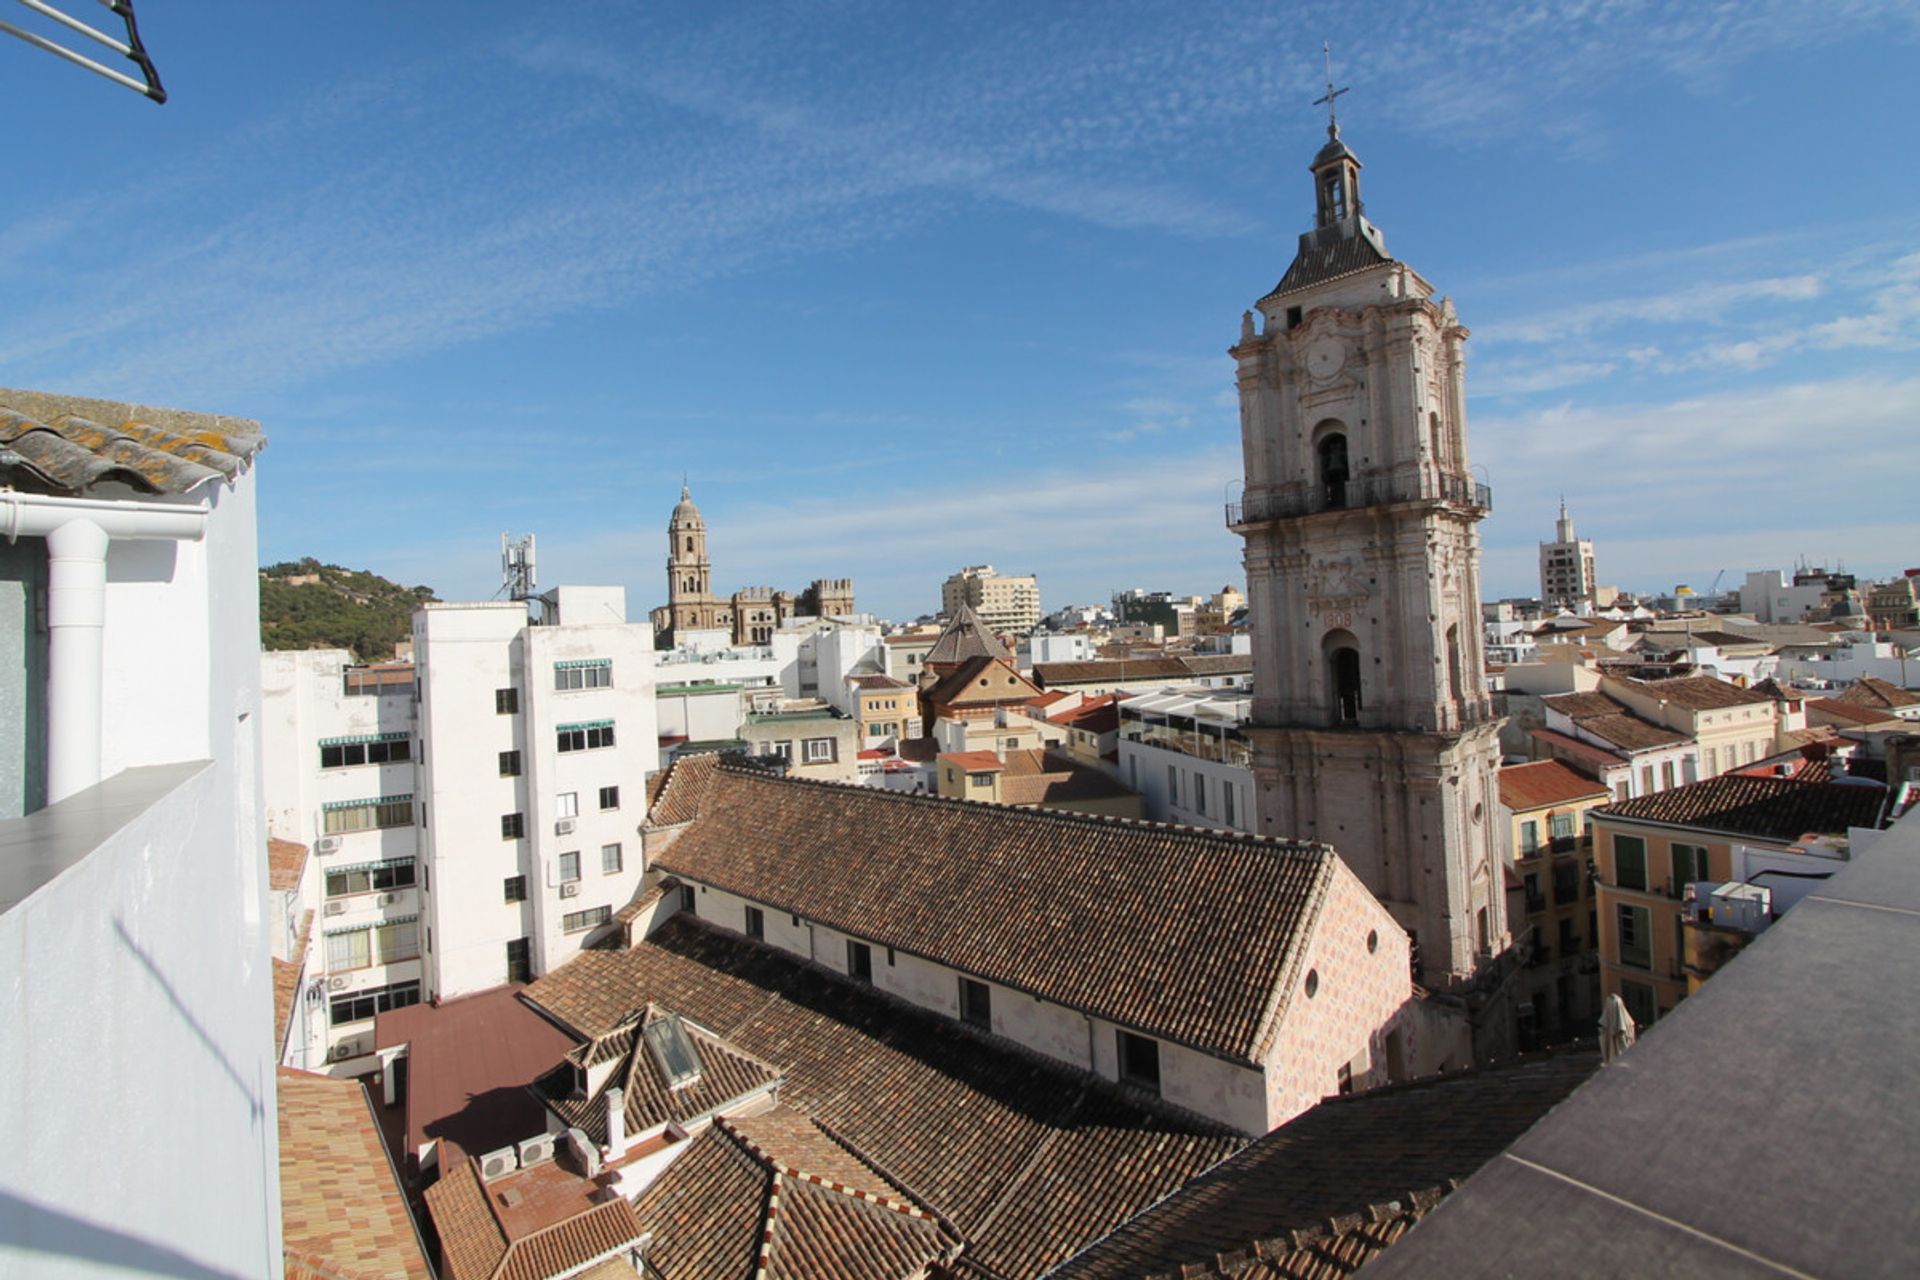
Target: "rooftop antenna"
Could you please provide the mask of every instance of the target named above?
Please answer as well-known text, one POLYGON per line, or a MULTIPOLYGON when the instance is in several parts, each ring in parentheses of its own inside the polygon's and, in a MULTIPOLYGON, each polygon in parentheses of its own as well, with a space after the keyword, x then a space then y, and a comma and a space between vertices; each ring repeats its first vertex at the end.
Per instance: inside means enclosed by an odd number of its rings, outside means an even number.
POLYGON ((530 533, 516 540, 504 531, 501 536, 503 582, 501 590, 512 600, 523 601, 535 596, 535 535, 530 533))
MULTIPOLYGON (((108 34, 65 12, 47 0, 13 0, 17 4, 57 26, 92 41, 132 63, 142 76, 139 80, 44 36, 7 21, 0 21, 0 31, 131 90, 161 105, 167 101, 167 94, 139 35, 132 0, 96 0, 119 20, 124 32, 124 39, 108 34)), ((64 0, 71 7, 84 6, 85 0, 64 0)))
POLYGON ((1330 42, 1323 41, 1323 55, 1325 59, 1326 89, 1325 95, 1315 100, 1314 105, 1325 104, 1328 108, 1328 132, 1330 138, 1336 138, 1338 134, 1336 111, 1336 98, 1350 91, 1350 87, 1335 88, 1331 63, 1330 42))

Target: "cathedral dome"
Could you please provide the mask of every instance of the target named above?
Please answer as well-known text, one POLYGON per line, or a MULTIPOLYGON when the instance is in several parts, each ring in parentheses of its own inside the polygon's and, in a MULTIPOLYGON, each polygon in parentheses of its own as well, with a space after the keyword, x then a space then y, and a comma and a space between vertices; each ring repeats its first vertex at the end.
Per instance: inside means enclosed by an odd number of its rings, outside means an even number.
POLYGON ((683 484, 682 497, 672 512, 671 523, 678 524, 689 521, 698 522, 701 518, 699 510, 691 499, 689 487, 683 484))

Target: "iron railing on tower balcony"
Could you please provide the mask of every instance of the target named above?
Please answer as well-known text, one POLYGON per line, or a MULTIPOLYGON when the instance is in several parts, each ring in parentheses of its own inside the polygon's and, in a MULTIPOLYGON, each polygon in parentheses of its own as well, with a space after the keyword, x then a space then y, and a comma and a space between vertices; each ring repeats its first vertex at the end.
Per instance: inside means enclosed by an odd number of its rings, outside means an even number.
POLYGON ((1313 486, 1303 491, 1259 494, 1226 505, 1226 523, 1230 528, 1342 509, 1353 509, 1411 501, 1443 501, 1486 513, 1492 508, 1491 487, 1457 475, 1422 475, 1348 479, 1338 484, 1313 486))

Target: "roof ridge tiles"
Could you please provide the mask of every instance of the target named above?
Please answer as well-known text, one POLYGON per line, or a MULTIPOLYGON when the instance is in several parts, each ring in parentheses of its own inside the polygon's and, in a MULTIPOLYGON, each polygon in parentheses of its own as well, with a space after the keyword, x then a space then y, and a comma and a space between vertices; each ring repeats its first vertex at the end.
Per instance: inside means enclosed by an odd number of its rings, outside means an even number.
POLYGON ((1326 842, 1265 835, 1259 833, 1172 823, 1108 814, 1083 813, 1063 810, 1036 810, 1028 807, 929 794, 890 791, 855 782, 776 775, 752 765, 740 764, 723 758, 730 753, 715 752, 723 757, 718 767, 736 775, 790 785, 881 795, 890 803, 906 803, 963 809, 992 809, 1043 822, 1170 831, 1222 839, 1241 844, 1273 847, 1295 852, 1338 854, 1336 849, 1326 842))

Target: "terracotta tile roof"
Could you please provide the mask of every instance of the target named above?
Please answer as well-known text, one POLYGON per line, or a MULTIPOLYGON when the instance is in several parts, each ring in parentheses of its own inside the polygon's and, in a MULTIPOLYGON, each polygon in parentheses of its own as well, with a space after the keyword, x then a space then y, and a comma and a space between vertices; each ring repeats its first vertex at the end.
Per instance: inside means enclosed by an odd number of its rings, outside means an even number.
POLYGON ((1578 773, 1556 759, 1525 764, 1502 767, 1498 772, 1500 802, 1514 812, 1525 812, 1553 805, 1567 804, 1597 796, 1610 796, 1609 789, 1593 779, 1578 773))
POLYGON ((424 1194, 440 1240, 446 1280, 547 1280, 567 1273, 637 1240, 641 1234, 630 1203, 618 1196, 554 1224, 515 1238, 509 1231, 480 1172, 478 1160, 467 1159, 449 1171, 424 1194))
POLYGON ((974 657, 964 660, 939 679, 924 695, 926 703, 937 708, 994 705, 1011 702, 1025 704, 1039 691, 1005 659, 974 657))
POLYGON ((779 1083, 777 1070, 745 1054, 697 1025, 686 1023, 688 1035, 701 1061, 701 1075, 694 1084, 675 1090, 639 1032, 667 1013, 652 1005, 637 1018, 569 1053, 569 1061, 543 1077, 532 1086, 548 1107, 570 1127, 580 1127, 596 1144, 607 1142, 605 1089, 618 1086, 623 1089, 624 1133, 640 1134, 669 1122, 689 1123, 779 1083), (618 1064, 589 1098, 574 1096, 575 1069, 611 1060, 618 1064))
POLYGON ((1033 749, 1028 751, 1008 753, 1009 764, 1018 756, 1023 761, 1019 770, 1010 769, 1000 788, 1000 803, 1019 806, 1063 805, 1073 802, 1124 797, 1137 794, 1109 774, 1076 761, 1058 752, 1033 749))
POLYGON ((306 954, 314 913, 310 910, 304 912, 293 944, 292 957, 286 961, 274 957, 271 962, 275 1015, 275 1031, 274 1048, 277 1055, 285 1048, 291 1015, 304 972, 306 954))
POLYGON ((1857 703, 1848 703, 1832 698, 1809 700, 1806 704, 1807 711, 1845 724, 1863 727, 1902 723, 1900 717, 1890 710, 1857 703))
POLYGON ((980 620, 970 606, 962 604, 954 617, 942 631, 922 661, 927 666, 954 665, 971 658, 984 657, 1004 660, 1009 656, 1005 648, 980 620))
POLYGON ((574 1045, 573 1038, 518 1000, 519 985, 507 985, 437 1005, 421 1004, 377 1014, 375 1033, 377 1049, 409 1044, 405 1099, 408 1152, 418 1152, 430 1139, 440 1142, 443 1169, 467 1155, 478 1155, 544 1131, 545 1110, 524 1087, 556 1066, 574 1045), (450 1143, 458 1152, 450 1156, 444 1145, 450 1143))
POLYGON ((1867 676, 1856 682, 1830 700, 1839 703, 1876 709, 1890 710, 1920 705, 1920 694, 1873 676, 1867 676))
POLYGON ((780 1106, 762 1114, 718 1120, 637 1200, 635 1213, 643 1228, 655 1234, 647 1259, 668 1280, 735 1280, 758 1272, 772 1280, 906 1280, 924 1275, 930 1264, 952 1259, 960 1242, 925 1208, 797 1111, 780 1106))
POLYGON ((1124 692, 1110 693, 1083 703, 1078 707, 1054 718, 1054 723, 1090 733, 1099 734, 1117 731, 1119 724, 1119 713, 1118 704, 1127 698, 1124 692))
POLYGON ((1634 752, 1678 745, 1691 741, 1690 735, 1649 722, 1631 714, 1626 707, 1601 693, 1584 692, 1549 696, 1541 699, 1546 706, 1569 716, 1582 731, 1593 735, 1621 751, 1634 752))
POLYGON ((359 1080, 331 1078, 281 1067, 276 1070, 282 1217, 288 1275, 321 1275, 336 1280, 430 1280, 431 1275, 403 1195, 381 1139, 365 1088, 359 1080))
POLYGON ((308 854, 307 845, 274 837, 268 837, 269 886, 273 891, 286 892, 298 890, 308 854))
POLYGON ((1530 1057, 1502 1066, 1439 1077, 1327 1100, 1189 1182, 1051 1274, 1076 1280, 1153 1275, 1260 1277, 1346 1275, 1335 1263, 1360 1264, 1387 1246, 1439 1199, 1439 1192, 1496 1156, 1598 1069, 1598 1055, 1591 1047, 1530 1057))
POLYGON ((1772 677, 1766 677, 1751 686, 1754 691, 1765 695, 1777 702, 1799 702, 1804 700, 1804 694, 1781 685, 1772 677))
POLYGON ((1622 682, 1653 696, 1692 710, 1714 710, 1737 706, 1767 704, 1774 699, 1758 690, 1744 689, 1712 676, 1686 676, 1655 680, 1626 680, 1622 682))
POLYGON ((924 764, 933 762, 938 754, 938 744, 931 736, 923 736, 919 738, 903 739, 897 745, 897 754, 901 759, 924 764))
POLYGON ((808 1112, 893 1183, 944 1216, 968 1241, 967 1253, 1007 1277, 1034 1276, 1241 1146, 1244 1141, 1207 1122, 1149 1110, 1114 1088, 977 1036, 949 1019, 907 1007, 693 919, 677 917, 626 952, 585 952, 530 987, 527 996, 588 1035, 609 1030, 634 1005, 652 1001, 678 1009, 748 1053, 781 1067, 781 1102, 808 1112))
POLYGON ((1810 833, 1828 834, 1843 833, 1850 827, 1877 828, 1888 794, 1882 786, 1805 782, 1795 779, 1728 774, 1607 806, 1595 813, 1780 841, 1792 841, 1810 833))
POLYGON ((700 792, 699 817, 655 862, 659 867, 847 932, 1236 1062, 1256 1061, 1280 1011, 1275 990, 1309 935, 1335 870, 1331 848, 1246 835, 783 779, 705 759, 677 762, 661 803, 679 803, 679 788, 700 792))
POLYGON ((121 483, 143 493, 186 494, 208 482, 237 479, 266 441, 257 421, 36 392, 0 389, 0 482, 32 491, 66 495, 84 494, 103 484, 121 483))
POLYGON ((849 675, 848 682, 863 690, 902 690, 914 688, 909 683, 884 674, 849 675))
POLYGON ((941 753, 937 758, 941 761, 951 763, 968 772, 1004 772, 1008 767, 995 752, 983 750, 941 753))
POLYGON ((883 636, 881 641, 885 644, 896 646, 908 646, 931 645, 937 642, 939 633, 919 633, 917 634, 898 634, 883 636))
POLYGON ((656 885, 643 891, 615 912, 613 918, 614 922, 622 924, 628 923, 669 895, 680 890, 680 882, 671 877, 665 877, 656 885))
POLYGON ((1530 737, 1557 758, 1575 759, 1596 769, 1624 766, 1630 762, 1626 758, 1613 752, 1557 731, 1545 729, 1530 730, 1530 737))

